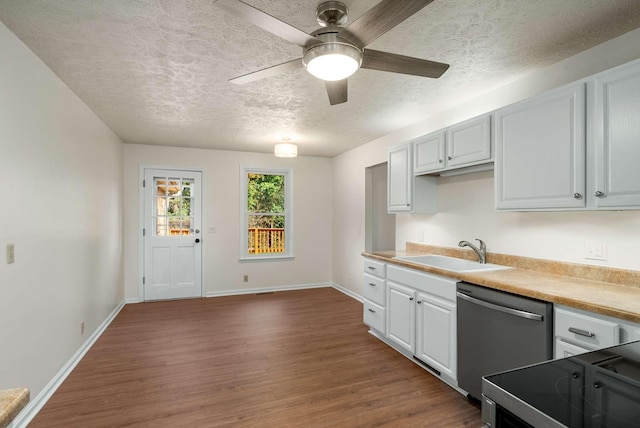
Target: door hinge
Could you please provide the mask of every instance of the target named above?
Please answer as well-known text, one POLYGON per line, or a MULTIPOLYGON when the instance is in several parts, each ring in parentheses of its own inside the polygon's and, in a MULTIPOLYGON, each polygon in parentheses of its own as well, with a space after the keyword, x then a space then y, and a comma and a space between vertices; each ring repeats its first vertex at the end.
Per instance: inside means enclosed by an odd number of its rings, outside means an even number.
POLYGON ((147 235, 146 234, 146 228, 143 228, 143 236, 147 235))
POLYGON ((142 182, 143 185, 143 188, 146 187, 146 180, 143 180, 143 184, 142 182))
POLYGON ((145 280, 146 278, 147 277, 143 276, 143 282, 142 280, 144 286, 145 283, 145 280))

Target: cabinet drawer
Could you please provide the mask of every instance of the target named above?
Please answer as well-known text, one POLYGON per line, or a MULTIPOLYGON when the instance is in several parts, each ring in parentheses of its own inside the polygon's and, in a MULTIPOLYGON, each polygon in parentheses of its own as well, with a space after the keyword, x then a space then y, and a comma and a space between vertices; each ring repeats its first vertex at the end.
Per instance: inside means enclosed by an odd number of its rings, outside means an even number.
POLYGON ((364 272, 383 278, 385 277, 385 264, 381 262, 368 259, 364 259, 364 272))
POLYGON ((384 279, 364 273, 364 297, 369 300, 383 307, 385 306, 385 283, 384 279))
POLYGON ((619 324, 605 320, 559 308, 555 308, 555 336, 563 339, 568 342, 591 349, 598 349, 619 344, 619 324))
POLYGON ((569 343, 559 339, 555 339, 555 347, 554 358, 557 359, 578 355, 583 353, 590 352, 590 349, 585 348, 575 345, 569 343))
POLYGON ((386 335, 385 324, 385 309, 380 306, 366 300, 365 300, 363 305, 364 307, 364 323, 368 325, 372 328, 386 335))
POLYGON ((389 265, 387 269, 387 279, 395 282, 409 286, 417 290, 437 296, 452 302, 456 302, 456 280, 430 274, 413 269, 389 265))

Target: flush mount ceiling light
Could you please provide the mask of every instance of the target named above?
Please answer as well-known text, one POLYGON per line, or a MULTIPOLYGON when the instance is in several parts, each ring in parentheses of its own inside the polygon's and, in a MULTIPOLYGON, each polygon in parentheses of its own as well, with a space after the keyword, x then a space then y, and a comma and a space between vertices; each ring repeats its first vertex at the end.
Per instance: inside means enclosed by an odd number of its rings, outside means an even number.
POLYGON ((277 143, 274 149, 274 153, 276 157, 292 158, 297 157, 297 145, 290 143, 277 143))

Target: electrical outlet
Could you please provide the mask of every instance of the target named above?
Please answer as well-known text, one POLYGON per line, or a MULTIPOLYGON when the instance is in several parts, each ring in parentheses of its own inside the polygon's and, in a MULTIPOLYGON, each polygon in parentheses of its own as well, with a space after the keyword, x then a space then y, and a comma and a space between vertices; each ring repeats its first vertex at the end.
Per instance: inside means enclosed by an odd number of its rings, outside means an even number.
POLYGON ((248 275, 244 275, 243 278, 243 282, 247 283, 249 279, 248 275))
POLYGON ((605 242, 600 241, 586 240, 585 243, 585 259, 605 261, 607 260, 607 246, 605 242))
POLYGON ((15 251, 14 244, 7 244, 6 247, 6 264, 11 264, 15 262, 15 251))
POLYGON ((84 335, 85 329, 85 325, 84 321, 81 321, 80 326, 80 334, 83 335, 84 335))

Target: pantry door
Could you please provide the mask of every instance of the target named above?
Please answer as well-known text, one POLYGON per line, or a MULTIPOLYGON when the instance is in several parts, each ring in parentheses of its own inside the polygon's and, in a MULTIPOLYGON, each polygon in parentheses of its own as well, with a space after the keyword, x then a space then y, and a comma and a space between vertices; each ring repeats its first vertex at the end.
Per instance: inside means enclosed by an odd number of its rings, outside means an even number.
POLYGON ((163 169, 144 169, 144 227, 143 231, 144 247, 144 270, 143 279, 144 301, 191 298, 202 296, 202 281, 201 262, 202 258, 201 227, 202 206, 201 189, 202 173, 198 171, 163 169))

